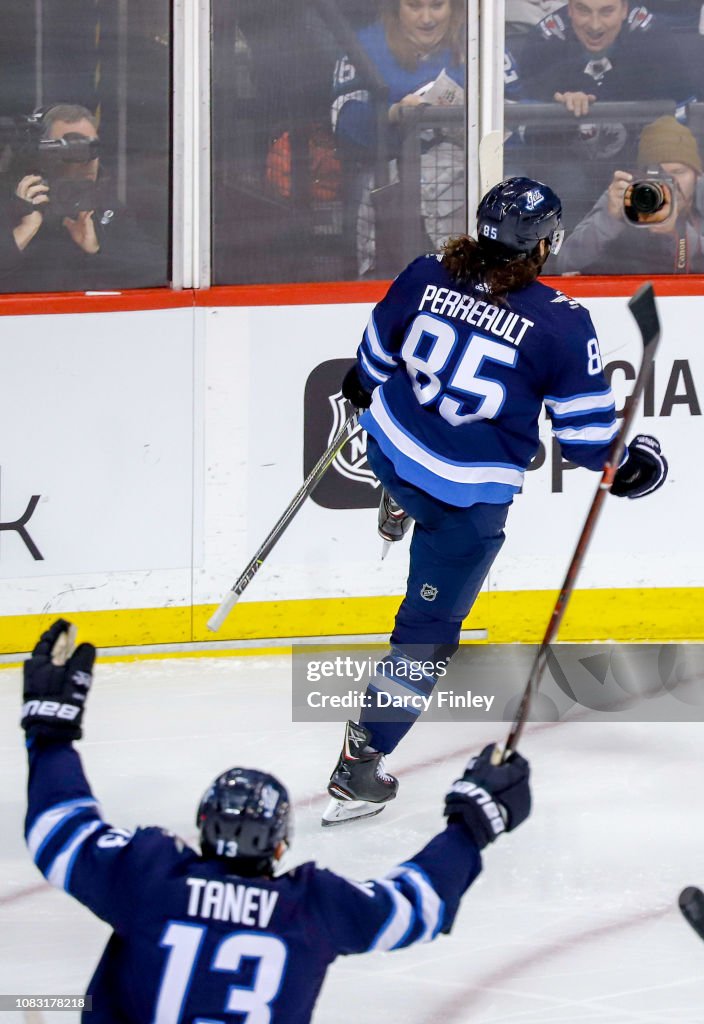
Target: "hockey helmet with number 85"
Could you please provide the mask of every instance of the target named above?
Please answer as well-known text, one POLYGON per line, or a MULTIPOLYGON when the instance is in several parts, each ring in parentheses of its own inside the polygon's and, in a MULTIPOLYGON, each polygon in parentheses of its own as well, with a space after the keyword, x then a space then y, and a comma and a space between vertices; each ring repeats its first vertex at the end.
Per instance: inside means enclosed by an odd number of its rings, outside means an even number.
POLYGON ((258 863, 275 859, 280 842, 289 845, 292 834, 290 800, 287 790, 274 776, 257 770, 237 767, 218 776, 203 796, 197 812, 196 823, 199 828, 201 847, 205 856, 241 861, 251 860, 258 863))
POLYGON ((544 183, 525 177, 511 177, 494 186, 482 199, 477 210, 477 236, 480 242, 496 243, 515 254, 531 255, 543 238, 549 242, 551 254, 556 255, 561 246, 564 234, 561 224, 562 207, 559 197, 544 183))

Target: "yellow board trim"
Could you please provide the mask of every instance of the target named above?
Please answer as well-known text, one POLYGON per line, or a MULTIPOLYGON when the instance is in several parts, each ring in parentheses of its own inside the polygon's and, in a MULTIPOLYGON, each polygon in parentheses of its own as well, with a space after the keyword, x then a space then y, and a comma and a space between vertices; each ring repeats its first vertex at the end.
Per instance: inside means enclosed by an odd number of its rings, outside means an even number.
MULTIPOLYGON (((401 598, 397 597, 339 598, 276 602, 241 602, 217 634, 208 631, 206 624, 216 606, 149 608, 75 613, 66 609, 38 615, 0 617, 0 654, 11 654, 31 650, 41 632, 60 614, 76 623, 82 637, 102 648, 212 641, 389 633, 401 598)), ((577 591, 573 596, 558 637, 563 641, 704 641, 704 588, 636 588, 577 591)), ((482 592, 465 624, 465 628, 488 630, 488 643, 529 643, 541 640, 557 595, 549 591, 482 592)), ((267 650, 265 641, 256 653, 267 650)), ((237 653, 254 653, 252 647, 237 653)))

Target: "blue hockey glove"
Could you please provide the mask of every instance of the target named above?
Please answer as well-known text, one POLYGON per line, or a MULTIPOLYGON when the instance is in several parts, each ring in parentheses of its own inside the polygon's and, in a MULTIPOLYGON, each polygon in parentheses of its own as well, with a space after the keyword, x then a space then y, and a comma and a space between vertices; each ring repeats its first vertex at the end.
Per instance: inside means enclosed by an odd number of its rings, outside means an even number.
POLYGON ((657 439, 648 435, 637 435, 629 445, 627 460, 616 472, 610 493, 620 497, 626 496, 633 500, 656 491, 665 482, 668 472, 668 464, 661 452, 660 445, 657 439))
POLYGON ((367 389, 361 381, 357 365, 355 364, 349 369, 344 378, 341 387, 342 394, 356 409, 365 409, 370 406, 372 398, 371 392, 367 389))
POLYGON ((62 657, 60 649, 70 635, 71 627, 66 620, 58 619, 41 637, 29 659, 24 664, 23 706, 20 724, 30 739, 40 738, 67 741, 80 739, 82 732, 81 726, 85 703, 92 681, 92 671, 95 659, 95 647, 88 643, 81 644, 74 652, 64 651, 68 658, 62 657))
POLYGON ((512 754, 507 761, 499 765, 492 765, 491 760, 495 743, 485 747, 479 756, 469 760, 462 778, 456 781, 446 796, 444 812, 450 822, 459 822, 468 830, 481 851, 502 833, 513 830, 527 818, 531 809, 531 797, 529 785, 529 763, 517 753, 512 754))

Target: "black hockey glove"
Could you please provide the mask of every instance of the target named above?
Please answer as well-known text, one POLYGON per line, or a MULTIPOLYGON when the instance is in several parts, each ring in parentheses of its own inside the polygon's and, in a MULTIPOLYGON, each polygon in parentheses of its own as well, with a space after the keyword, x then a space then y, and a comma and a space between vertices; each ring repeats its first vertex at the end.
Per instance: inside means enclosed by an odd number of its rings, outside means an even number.
POLYGON ((610 493, 620 497, 626 496, 632 499, 640 498, 658 489, 666 480, 668 472, 668 462, 661 453, 660 445, 657 439, 648 435, 637 435, 629 445, 627 460, 616 472, 610 493))
POLYGON ((505 831, 512 831, 528 817, 531 809, 531 797, 529 785, 529 763, 517 753, 512 754, 506 762, 500 765, 492 765, 491 760, 495 743, 485 747, 479 756, 471 758, 462 777, 456 781, 446 796, 444 812, 450 822, 458 822, 464 825, 481 850, 505 831))
POLYGON ((80 739, 82 732, 81 725, 85 703, 92 681, 92 671, 95 659, 95 647, 87 642, 82 644, 73 652, 64 648, 71 633, 71 625, 65 620, 59 619, 42 635, 31 656, 24 664, 24 681, 21 725, 29 739, 41 738, 68 741, 80 739))
POLYGON ((344 378, 341 387, 342 394, 356 409, 365 409, 369 407, 371 403, 372 397, 371 393, 365 388, 360 379, 357 366, 356 364, 349 369, 344 378))

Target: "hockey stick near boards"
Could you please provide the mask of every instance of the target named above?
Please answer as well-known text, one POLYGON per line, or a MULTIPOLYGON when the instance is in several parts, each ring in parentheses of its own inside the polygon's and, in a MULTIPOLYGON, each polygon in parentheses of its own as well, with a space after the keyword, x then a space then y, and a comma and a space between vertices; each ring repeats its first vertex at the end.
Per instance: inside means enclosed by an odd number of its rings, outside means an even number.
POLYGON ((479 146, 480 199, 484 197, 492 188, 502 180, 503 174, 503 132, 495 130, 484 135, 480 141, 479 146))
POLYGON ((700 938, 704 941, 704 893, 698 888, 693 886, 689 886, 682 891, 679 897, 679 907, 685 919, 691 926, 700 938))
POLYGON ((210 631, 217 632, 246 588, 257 573, 285 530, 289 525, 307 498, 314 490, 348 439, 357 424, 359 414, 356 410, 347 419, 304 481, 301 487, 246 567, 233 585, 225 598, 208 621, 207 626, 210 631))
POLYGON ((544 636, 533 661, 529 677, 503 751, 497 748, 494 755, 495 762, 501 763, 516 749, 529 714, 532 697, 538 689, 546 667, 550 645, 555 641, 587 549, 599 517, 606 496, 609 491, 626 447, 626 437, 633 421, 639 400, 652 372, 654 355, 660 339, 660 326, 652 283, 646 283, 629 299, 628 306, 634 317, 642 337, 643 351, 641 365, 631 394, 626 401, 621 426, 612 443, 601 478, 549 620, 544 636))

